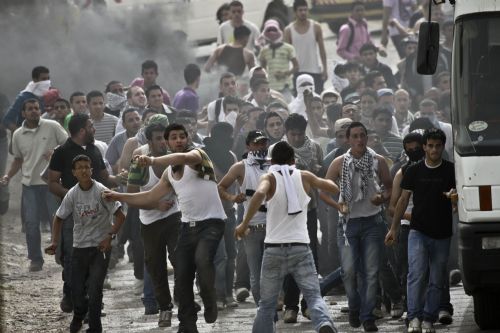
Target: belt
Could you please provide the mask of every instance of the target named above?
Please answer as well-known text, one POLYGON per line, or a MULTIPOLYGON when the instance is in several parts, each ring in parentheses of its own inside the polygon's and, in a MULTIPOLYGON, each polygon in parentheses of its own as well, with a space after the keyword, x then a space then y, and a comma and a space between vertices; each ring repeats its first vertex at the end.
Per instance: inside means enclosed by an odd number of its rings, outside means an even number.
POLYGON ((266 228, 266 224, 258 224, 256 225, 250 225, 248 226, 249 230, 255 231, 256 230, 265 230, 266 228))
POLYGON ((285 247, 302 246, 309 246, 309 244, 305 243, 293 242, 291 243, 264 243, 264 248, 275 247, 285 247))

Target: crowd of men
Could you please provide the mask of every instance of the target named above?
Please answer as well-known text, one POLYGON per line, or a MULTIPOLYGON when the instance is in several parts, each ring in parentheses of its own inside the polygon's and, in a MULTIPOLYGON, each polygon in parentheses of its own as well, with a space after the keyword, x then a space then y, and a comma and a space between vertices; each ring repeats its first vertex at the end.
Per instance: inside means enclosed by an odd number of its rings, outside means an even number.
POLYGON ((261 29, 244 18, 243 4, 237 0, 221 6, 216 15, 220 23, 217 47, 203 67, 191 63, 184 68, 185 87, 172 96, 157 81, 159 68, 153 59, 143 62, 140 76, 127 85, 112 79, 104 91, 74 92, 66 100, 52 84, 48 67, 38 66, 32 70, 32 79, 11 104, 1 94, 0 161, 0 214, 8 212, 8 182, 21 170, 21 216, 28 252, 29 272, 43 270, 41 227, 47 220, 52 229, 52 244, 44 250, 63 266, 62 311, 74 314, 69 331, 78 332, 87 318, 90 332, 101 332, 102 290, 109 285, 107 271, 114 268, 126 251, 134 269, 135 295, 142 296, 146 315, 158 315, 158 326, 171 327, 174 304, 178 307, 179 332, 197 332, 197 314, 203 309, 206 323, 215 323, 219 311, 229 311, 252 294, 257 310, 253 332, 274 332, 278 311, 284 310, 284 323, 296 323, 298 314, 311 320, 319 333, 338 332, 322 297, 344 286, 348 301, 349 325, 377 332, 376 320, 384 316, 383 308, 395 320, 406 314, 408 332, 435 332, 433 323, 451 324, 453 312, 449 294, 449 270, 456 267, 456 249, 452 246, 453 208, 456 203, 450 112, 450 73, 453 26, 436 6, 431 14, 441 23, 442 41, 437 74, 429 77, 416 74, 417 26, 426 19, 429 0, 384 0, 381 46, 372 42, 362 1, 353 1, 351 17, 339 30, 336 53, 346 61, 328 67, 321 26, 309 18, 306 0, 294 0, 295 19, 288 24, 280 17, 267 17, 261 29), (208 105, 201 105, 198 93, 202 71, 220 70, 219 93, 208 105), (378 59, 386 55, 389 36, 401 59, 397 64, 385 64, 378 59), (195 302, 193 288, 198 288, 203 304, 195 302), (174 289, 170 291, 169 276, 173 272, 174 289), (8 151, 14 158, 6 168, 8 151))

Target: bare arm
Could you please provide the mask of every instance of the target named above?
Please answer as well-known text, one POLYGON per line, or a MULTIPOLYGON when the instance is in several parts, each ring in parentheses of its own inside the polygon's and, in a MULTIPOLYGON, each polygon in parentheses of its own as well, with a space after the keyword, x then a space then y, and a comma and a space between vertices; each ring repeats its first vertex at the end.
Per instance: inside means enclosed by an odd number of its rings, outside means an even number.
POLYGON ((132 206, 139 207, 147 207, 152 203, 157 204, 160 199, 171 191, 171 187, 169 183, 162 177, 160 180, 151 190, 143 192, 135 193, 121 193, 108 190, 103 191, 103 197, 107 200, 124 202, 132 206))
POLYGON ((252 197, 249 202, 248 208, 244 215, 242 223, 236 228, 235 233, 235 237, 239 238, 243 237, 250 221, 258 210, 265 199, 267 195, 271 188, 271 182, 269 178, 273 176, 270 174, 266 174, 261 176, 258 187, 257 187, 256 191, 252 197))
POLYGON ((245 194, 241 194, 233 195, 227 192, 227 190, 237 179, 241 185, 244 172, 244 166, 242 162, 238 162, 231 167, 221 180, 218 185, 218 189, 220 197, 224 200, 240 203, 246 200, 245 194))
POLYGON ((122 150, 122 153, 118 163, 119 163, 119 168, 122 169, 128 170, 130 165, 133 154, 134 149, 138 148, 138 143, 136 138, 131 138, 126 141, 126 142, 122 150))
POLYGON ((221 51, 224 46, 222 45, 218 47, 217 47, 211 55, 207 61, 204 67, 204 70, 209 73, 214 65, 217 61, 219 57, 221 51))
POLYGON ((329 179, 325 179, 318 177, 312 173, 308 171, 302 170, 301 173, 303 177, 310 186, 319 190, 331 193, 331 194, 335 194, 339 193, 339 189, 337 185, 331 180, 329 179))
POLYGON ((174 153, 166 155, 159 157, 152 157, 145 155, 137 156, 137 155, 133 157, 138 159, 138 164, 141 166, 150 166, 154 164, 158 166, 168 167, 170 165, 189 165, 193 166, 202 163, 202 158, 199 151, 194 149, 186 153, 174 153))
POLYGON ((60 182, 61 176, 61 172, 49 169, 48 172, 48 183, 49 191, 53 194, 57 196, 62 199, 66 194, 68 191, 68 189, 64 188, 60 182))
POLYGON ((51 245, 50 245, 46 248, 45 249, 45 253, 50 255, 54 255, 56 251, 57 247, 58 242, 59 244, 59 239, 61 232, 63 220, 56 215, 55 215, 53 220, 52 231, 52 235, 51 239, 52 239, 51 245))
POLYGON ((284 31, 283 41, 289 44, 292 44, 291 31, 291 25, 290 25, 286 27, 284 31))
POLYGON ((388 43, 388 26, 390 18, 392 14, 392 7, 385 7, 384 6, 383 11, 382 29, 381 44, 385 47, 386 47, 388 43))
POLYGON ((21 168, 23 162, 23 158, 15 157, 10 166, 10 168, 8 172, 2 177, 0 181, 0 185, 7 185, 12 177, 14 177, 21 168))
POLYGON ((323 70, 322 74, 323 78, 325 81, 328 77, 327 64, 327 58, 326 53, 321 26, 317 23, 315 23, 316 36, 316 40, 318 44, 321 62, 322 62, 323 70))
POLYGON ((404 213, 406 211, 411 193, 411 191, 403 190, 399 198, 395 209, 391 227, 385 238, 385 245, 392 245, 396 242, 399 226, 404 213))
MULTIPOLYGON (((393 181, 392 190, 390 201, 388 209, 389 215, 392 217, 394 214, 398 199, 401 196, 402 190, 400 186, 402 179, 402 170, 399 170, 396 174, 393 181)), ((411 213, 405 211, 403 215, 403 219, 410 220, 411 220, 411 213)))

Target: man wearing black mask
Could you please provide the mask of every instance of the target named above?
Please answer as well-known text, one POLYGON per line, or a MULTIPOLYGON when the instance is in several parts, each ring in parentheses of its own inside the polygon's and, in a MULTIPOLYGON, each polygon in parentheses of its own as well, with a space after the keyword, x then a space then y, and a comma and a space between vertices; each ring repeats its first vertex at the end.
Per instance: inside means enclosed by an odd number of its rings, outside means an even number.
MULTIPOLYGON (((392 217, 395 208, 402 191, 400 184, 404 174, 408 167, 423 159, 425 153, 422 147, 423 143, 421 134, 417 132, 411 132, 404 137, 403 142, 404 152, 407 157, 407 161, 406 164, 402 165, 399 170, 390 170, 396 172, 394 177, 391 197, 389 207, 389 213, 392 217)), ((398 243, 396 251, 397 255, 397 268, 396 273, 400 283, 401 289, 406 297, 406 291, 408 267, 408 236, 410 229, 411 211, 414 206, 411 198, 409 204, 401 222, 401 227, 399 230, 398 243)))

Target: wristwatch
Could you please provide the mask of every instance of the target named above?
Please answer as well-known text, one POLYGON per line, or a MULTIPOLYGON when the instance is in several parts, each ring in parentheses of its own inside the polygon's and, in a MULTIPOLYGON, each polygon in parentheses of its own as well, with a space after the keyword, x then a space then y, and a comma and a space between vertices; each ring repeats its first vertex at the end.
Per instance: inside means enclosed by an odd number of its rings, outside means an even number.
POLYGON ((114 240, 116 237, 116 233, 111 233, 111 232, 107 234, 110 236, 111 236, 111 240, 114 240))

